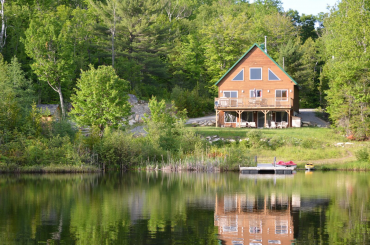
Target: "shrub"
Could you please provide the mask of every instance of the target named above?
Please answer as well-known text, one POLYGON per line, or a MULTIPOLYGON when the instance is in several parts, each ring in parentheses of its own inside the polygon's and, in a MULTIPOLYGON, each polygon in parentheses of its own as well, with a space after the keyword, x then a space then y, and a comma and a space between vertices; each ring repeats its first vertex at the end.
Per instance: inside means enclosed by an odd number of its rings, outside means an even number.
POLYGON ((261 147, 265 147, 268 145, 268 141, 264 136, 262 132, 258 130, 250 130, 246 135, 248 139, 248 144, 249 142, 250 147, 256 148, 261 147))
POLYGON ((369 153, 367 149, 366 148, 362 148, 364 149, 361 149, 355 152, 355 155, 358 161, 368 161, 369 159, 369 153))
POLYGON ((268 143, 270 148, 274 150, 280 147, 284 146, 284 138, 280 136, 276 135, 274 136, 270 139, 268 143))
POLYGON ((175 102, 175 106, 181 110, 182 110, 186 109, 189 117, 193 117, 202 116, 213 109, 213 100, 207 96, 206 95, 200 96, 197 87, 190 91, 186 89, 183 89, 178 86, 175 86, 171 94, 171 99, 175 102))

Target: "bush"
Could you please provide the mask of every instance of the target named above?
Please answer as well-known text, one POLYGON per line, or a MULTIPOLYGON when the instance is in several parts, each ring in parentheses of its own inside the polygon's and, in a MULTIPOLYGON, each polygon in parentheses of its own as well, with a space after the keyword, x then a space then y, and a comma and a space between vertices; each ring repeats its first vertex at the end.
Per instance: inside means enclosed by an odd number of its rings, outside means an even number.
POLYGON ((184 89, 180 88, 179 86, 175 86, 175 87, 172 91, 171 95, 171 99, 175 102, 175 106, 181 110, 182 110, 186 109, 189 117, 193 117, 204 116, 204 113, 210 112, 213 108, 213 100, 210 98, 206 96, 200 96, 198 91, 196 87, 191 91, 184 89))
POLYGON ((270 148, 274 150, 280 147, 284 146, 284 142, 285 142, 283 137, 276 135, 274 136, 270 139, 268 143, 270 148))
POLYGON ((355 155, 358 161, 369 161, 369 153, 367 149, 366 148, 362 148, 364 149, 361 149, 355 152, 355 155))
POLYGON ((248 145, 253 148, 265 147, 268 145, 268 141, 265 137, 261 131, 257 130, 250 130, 246 135, 248 139, 248 143, 245 143, 248 145))
POLYGON ((135 156, 139 155, 139 147, 135 147, 135 143, 132 134, 127 133, 119 130, 112 132, 110 130, 106 130, 104 137, 98 151, 99 151, 100 159, 108 166, 121 166, 128 167, 136 162, 135 156))

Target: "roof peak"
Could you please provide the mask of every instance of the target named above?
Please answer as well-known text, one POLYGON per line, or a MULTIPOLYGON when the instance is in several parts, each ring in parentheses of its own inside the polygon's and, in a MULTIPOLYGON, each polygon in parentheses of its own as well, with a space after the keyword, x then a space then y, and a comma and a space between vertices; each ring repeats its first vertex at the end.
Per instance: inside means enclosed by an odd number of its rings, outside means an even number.
POLYGON ((264 54, 274 62, 274 64, 278 66, 278 68, 280 68, 294 83, 299 86, 297 82, 282 68, 281 67, 274 59, 270 56, 256 43, 254 43, 249 49, 248 51, 243 54, 239 60, 235 63, 234 64, 219 80, 215 83, 215 85, 219 85, 218 84, 237 64, 255 47, 258 47, 264 54))

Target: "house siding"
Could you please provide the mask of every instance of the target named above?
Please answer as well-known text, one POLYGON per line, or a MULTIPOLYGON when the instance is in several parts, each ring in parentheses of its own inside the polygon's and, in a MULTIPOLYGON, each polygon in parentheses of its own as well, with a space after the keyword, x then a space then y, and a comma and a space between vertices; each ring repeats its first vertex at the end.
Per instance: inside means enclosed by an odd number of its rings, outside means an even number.
POLYGON ((238 98, 249 98, 249 91, 255 89, 262 90, 262 98, 271 99, 275 98, 275 93, 276 89, 288 89, 288 98, 294 99, 296 91, 295 84, 281 69, 258 48, 254 47, 223 79, 218 85, 219 87, 219 92, 218 97, 223 97, 223 91, 238 91, 238 98), (255 68, 259 67, 262 68, 262 80, 249 80, 250 73, 249 68, 255 68), (268 76, 269 68, 273 71, 275 75, 279 77, 281 81, 269 81, 268 76), (244 81, 232 81, 232 80, 244 67, 244 81))
MULTIPOLYGON (((218 98, 224 97, 224 91, 237 91, 239 100, 243 101, 243 106, 250 98, 250 91, 253 91, 254 89, 262 91, 262 99, 266 99, 270 102, 268 111, 272 114, 270 118, 275 121, 277 111, 290 112, 289 125, 292 123, 291 118, 294 112, 299 113, 299 88, 296 82, 284 71, 265 53, 256 45, 255 45, 217 82, 218 90, 218 98), (288 96, 285 109, 281 108, 275 104, 276 99, 276 90, 287 90, 288 96), (250 68, 262 68, 262 80, 250 80, 250 68), (231 81, 238 75, 243 68, 244 70, 244 81, 231 81), (280 80, 269 81, 269 70, 271 70, 280 80), (276 108, 269 107, 274 103, 276 108)), ((249 108, 241 106, 236 108, 229 108, 225 110, 221 109, 218 112, 218 125, 236 127, 239 123, 228 123, 224 122, 225 115, 225 111, 232 111, 236 112, 247 111, 253 111, 253 120, 259 128, 257 114, 263 110, 249 108)), ((237 116, 237 122, 239 122, 239 118, 237 116)))

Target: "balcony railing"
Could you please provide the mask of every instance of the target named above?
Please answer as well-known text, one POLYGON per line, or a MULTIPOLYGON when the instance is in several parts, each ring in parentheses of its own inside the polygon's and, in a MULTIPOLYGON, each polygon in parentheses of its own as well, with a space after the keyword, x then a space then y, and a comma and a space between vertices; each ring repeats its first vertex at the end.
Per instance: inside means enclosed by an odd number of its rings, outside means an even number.
POLYGON ((224 98, 220 97, 222 98, 215 98, 215 109, 226 108, 291 108, 293 104, 293 100, 292 98, 288 98, 285 100, 278 100, 275 98, 224 98))

